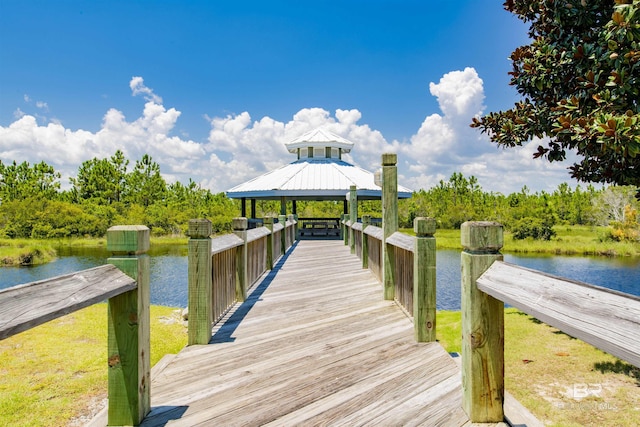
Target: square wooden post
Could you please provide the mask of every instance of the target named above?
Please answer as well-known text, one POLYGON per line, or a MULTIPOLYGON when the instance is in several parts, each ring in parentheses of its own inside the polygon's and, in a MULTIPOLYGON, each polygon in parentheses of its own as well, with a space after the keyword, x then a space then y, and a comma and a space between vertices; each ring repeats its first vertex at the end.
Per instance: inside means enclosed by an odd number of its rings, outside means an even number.
POLYGON ((349 203, 350 211, 350 217, 351 225, 349 229, 350 254, 355 254, 355 231, 352 226, 357 222, 358 213, 357 190, 355 185, 350 185, 350 199, 349 203))
POLYGON ((395 251, 392 246, 386 244, 386 239, 394 233, 398 231, 398 202, 397 179, 397 154, 386 153, 382 155, 382 210, 383 220, 382 224, 383 232, 382 252, 383 266, 382 267, 384 295, 385 300, 393 300, 395 295, 395 251))
POLYGON ((349 243, 349 233, 350 231, 346 223, 349 219, 350 218, 350 214, 342 214, 342 230, 343 234, 344 244, 346 247, 349 243))
POLYGON ((362 259, 362 268, 367 270, 368 266, 368 238, 365 233, 365 229, 370 225, 371 219, 371 215, 363 215, 362 220, 362 255, 361 253, 362 259))
POLYGON ((272 270, 274 265, 273 248, 273 233, 274 217, 264 217, 264 226, 271 232, 267 236, 267 249, 266 247, 267 255, 267 259, 266 264, 267 269, 272 270))
POLYGON ((462 368, 463 408, 473 423, 493 423, 502 422, 504 418, 503 406, 504 398, 504 303, 477 289, 476 281, 491 265, 496 260, 502 260, 503 230, 500 224, 493 222, 464 222, 461 227, 461 242, 463 249, 461 256, 461 295, 462 333, 462 368))
POLYGON ((434 235, 436 230, 436 219, 419 217, 414 219, 414 229, 416 236, 414 243, 414 283, 413 300, 414 334, 417 342, 428 342, 436 340, 436 243, 434 235))
POLYGON ((286 235, 287 231, 286 224, 287 219, 286 215, 279 215, 278 220, 280 224, 284 227, 281 232, 281 253, 283 257, 286 252, 287 247, 286 240, 286 235))
POLYGON ((188 249, 188 345, 206 344, 210 341, 213 318, 212 273, 212 245, 210 237, 212 230, 211 220, 203 219, 194 219, 189 221, 188 237, 189 235, 188 249))
POLYGON ((239 218, 234 218, 232 221, 233 233, 241 239, 245 243, 237 248, 236 259, 236 297, 237 301, 244 302, 246 299, 246 293, 248 286, 247 266, 248 261, 247 259, 248 255, 247 240, 248 219, 243 217, 239 218))
POLYGON ((150 410, 150 317, 149 313, 150 293, 150 263, 148 254, 150 233, 146 226, 115 226, 107 229, 107 248, 113 255, 108 259, 108 263, 112 264, 137 281, 137 288, 109 299, 108 307, 108 425, 139 425, 150 410))

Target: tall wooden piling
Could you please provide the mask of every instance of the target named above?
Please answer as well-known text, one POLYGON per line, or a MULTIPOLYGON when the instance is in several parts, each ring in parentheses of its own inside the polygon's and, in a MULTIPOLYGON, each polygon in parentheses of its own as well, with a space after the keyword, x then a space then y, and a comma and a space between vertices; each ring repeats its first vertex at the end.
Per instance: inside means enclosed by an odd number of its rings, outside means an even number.
POLYGON ((503 230, 500 224, 492 222, 465 222, 461 227, 461 242, 463 249, 461 256, 461 277, 462 347, 462 368, 463 408, 473 423, 489 423, 502 422, 504 418, 503 406, 504 398, 504 303, 477 289, 476 281, 491 265, 496 260, 502 260, 503 256, 499 252, 503 244, 503 230))
POLYGON ((150 317, 149 313, 150 295, 150 262, 148 254, 150 233, 146 226, 115 226, 107 229, 107 250, 113 254, 107 261, 137 281, 137 288, 109 299, 108 308, 108 425, 138 425, 150 410, 150 317))
POLYGON ((413 300, 414 334, 417 342, 428 342, 436 340, 436 241, 434 235, 436 231, 436 219, 419 217, 414 219, 414 229, 416 236, 414 243, 414 283, 413 300))
POLYGON ((210 341, 213 318, 212 273, 212 244, 209 236, 212 232, 212 226, 211 221, 204 219, 191 219, 189 223, 188 234, 189 238, 188 249, 188 345, 206 344, 210 341))
POLYGON ((395 291, 395 253, 394 248, 386 244, 386 239, 398 230, 398 202, 397 179, 397 154, 385 153, 382 157, 382 212, 383 220, 382 224, 383 234, 382 252, 383 264, 383 280, 384 296, 385 300, 393 300, 395 291))

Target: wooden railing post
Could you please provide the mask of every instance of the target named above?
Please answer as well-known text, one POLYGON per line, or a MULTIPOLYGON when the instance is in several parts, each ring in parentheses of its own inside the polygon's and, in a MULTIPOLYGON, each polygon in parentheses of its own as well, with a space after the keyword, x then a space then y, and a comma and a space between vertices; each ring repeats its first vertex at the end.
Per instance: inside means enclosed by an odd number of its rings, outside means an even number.
POLYGON ((247 271, 248 265, 248 245, 247 240, 248 218, 240 217, 232 220, 233 233, 241 239, 243 240, 244 244, 240 245, 237 250, 236 261, 236 300, 243 303, 246 299, 246 293, 248 286, 249 288, 247 271))
POLYGON ((342 214, 342 226, 343 234, 344 244, 346 247, 349 243, 349 236, 350 230, 346 224, 345 222, 349 220, 350 216, 350 214, 342 214))
POLYGON ((112 264, 137 281, 137 288, 109 299, 108 307, 108 425, 139 425, 150 410, 150 317, 149 313, 150 295, 150 261, 148 255, 150 232, 146 226, 115 226, 107 229, 107 248, 113 255, 108 259, 108 263, 112 264))
POLYGON ((211 338, 213 315, 212 276, 212 244, 209 236, 212 232, 212 226, 211 221, 204 219, 191 219, 187 233, 189 237, 188 246, 188 345, 208 344, 211 338))
POLYGON ((355 255, 355 231, 352 226, 357 222, 358 213, 357 190, 355 185, 350 185, 350 199, 349 203, 350 213, 351 226, 349 230, 350 253, 355 255))
POLYGON ((271 232, 267 236, 267 247, 266 249, 267 253, 267 257, 266 266, 268 270, 272 270, 274 265, 273 248, 273 233, 274 217, 265 217, 263 224, 271 232))
POLYGON ((281 253, 283 257, 286 252, 287 247, 286 240, 286 232, 287 234, 286 224, 287 216, 285 215, 279 215, 278 220, 280 224, 282 224, 283 228, 281 232, 281 253))
POLYGON ((383 266, 382 270, 383 274, 383 280, 384 296, 385 300, 393 300, 395 291, 395 253, 394 248, 386 244, 386 239, 394 233, 398 231, 398 206, 397 183, 397 154, 385 153, 382 156, 382 210, 383 219, 382 224, 383 233, 382 252, 383 266))
POLYGON ((414 243, 414 263, 413 267, 414 271, 413 309, 414 325, 414 334, 417 342, 428 342, 436 340, 436 243, 434 235, 436 231, 436 219, 419 217, 414 219, 414 229, 416 236, 414 243))
POLYGON ((368 225, 370 225, 371 219, 371 215, 363 215, 362 220, 362 268, 367 270, 368 266, 368 239, 366 233, 365 235, 365 230, 368 225))
POLYGON ((291 237, 291 242, 292 246, 295 241, 299 240, 298 231, 298 215, 296 214, 290 214, 289 217, 289 221, 293 222, 294 223, 293 230, 291 233, 292 239, 291 237))
POLYGON ((499 252, 503 244, 503 230, 500 224, 492 222, 464 222, 461 227, 461 242, 463 249, 461 256, 461 282, 462 340, 462 368, 463 408, 473 423, 493 423, 502 422, 504 418, 503 408, 504 394, 504 303, 477 289, 476 281, 491 265, 496 260, 502 260, 503 256, 499 252))

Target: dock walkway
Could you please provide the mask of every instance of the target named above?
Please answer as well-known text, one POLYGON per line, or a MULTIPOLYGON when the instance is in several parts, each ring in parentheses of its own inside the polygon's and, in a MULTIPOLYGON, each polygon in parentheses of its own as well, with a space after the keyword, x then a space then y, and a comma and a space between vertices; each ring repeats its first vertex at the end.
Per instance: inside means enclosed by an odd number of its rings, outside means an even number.
POLYGON ((455 362, 438 343, 419 344, 414 341, 412 323, 393 302, 383 300, 381 286, 370 272, 361 268, 359 260, 339 241, 301 241, 279 261, 277 267, 257 284, 244 304, 239 305, 214 332, 210 345, 187 347, 160 371, 155 373, 151 388, 152 410, 142 425, 215 425, 224 426, 279 425, 442 425, 461 426, 470 423, 461 408, 460 372, 455 362))

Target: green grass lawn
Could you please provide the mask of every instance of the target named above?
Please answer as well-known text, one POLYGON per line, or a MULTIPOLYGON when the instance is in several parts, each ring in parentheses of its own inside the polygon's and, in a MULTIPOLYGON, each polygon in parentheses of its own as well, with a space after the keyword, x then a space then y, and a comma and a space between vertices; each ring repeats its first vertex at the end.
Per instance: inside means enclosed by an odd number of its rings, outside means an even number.
MULTIPOLYGON (((640 370, 579 340, 573 338, 515 309, 505 309, 505 388, 547 426, 640 426, 640 370)), ((437 315, 437 339, 450 352, 461 352, 461 312, 439 311, 437 315)))
MULTIPOLYGON (((103 303, 92 306, 6 339, 0 342, 0 426, 67 426, 71 420, 87 413, 89 406, 100 403, 107 395, 107 304, 103 303)), ((151 306, 151 363, 153 367, 165 354, 178 353, 187 343, 187 331, 172 307, 151 306)))

